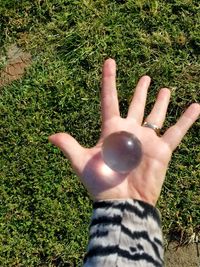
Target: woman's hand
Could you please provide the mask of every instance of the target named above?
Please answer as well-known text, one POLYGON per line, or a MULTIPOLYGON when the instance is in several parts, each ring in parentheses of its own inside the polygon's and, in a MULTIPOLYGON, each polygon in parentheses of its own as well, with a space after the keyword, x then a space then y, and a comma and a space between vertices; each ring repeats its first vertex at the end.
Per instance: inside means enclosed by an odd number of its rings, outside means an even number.
MULTIPOLYGON (((136 87, 134 95, 128 111, 127 118, 120 117, 116 86, 116 65, 114 59, 109 59, 104 62, 103 71, 101 96, 102 118, 101 137, 95 147, 89 148, 82 147, 73 137, 66 133, 58 133, 50 136, 49 141, 61 149, 65 155, 71 162, 73 168, 87 189, 93 200, 114 199, 125 199, 130 198, 144 201, 150 204, 155 205, 159 197, 164 180, 168 164, 171 158, 172 153, 181 141, 187 131, 192 125, 198 117, 200 113, 200 105, 196 103, 190 105, 174 126, 170 127, 160 138, 153 129, 142 126, 147 93, 150 83, 150 77, 144 76, 140 79, 136 87), (124 130, 132 133, 138 137, 142 144, 143 148, 143 156, 142 161, 139 166, 126 175, 116 173, 106 166, 101 157, 101 147, 104 140, 111 133, 124 130)), ((170 96, 170 90, 166 88, 162 88, 159 92, 154 106, 151 112, 145 120, 146 121, 162 128, 165 118, 170 96)))

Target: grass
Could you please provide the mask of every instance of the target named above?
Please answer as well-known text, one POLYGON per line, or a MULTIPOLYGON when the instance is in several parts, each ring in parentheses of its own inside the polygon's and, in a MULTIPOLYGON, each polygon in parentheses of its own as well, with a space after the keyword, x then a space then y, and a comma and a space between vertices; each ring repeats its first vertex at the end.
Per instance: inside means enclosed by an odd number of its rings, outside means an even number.
MULTIPOLYGON (((88 195, 71 168, 70 164, 58 149, 48 143, 48 136, 53 133, 63 131, 69 132, 83 145, 89 147, 95 144, 100 133, 100 110, 99 93, 102 62, 110 56, 116 59, 118 66, 117 78, 121 113, 125 116, 137 79, 144 74, 150 75, 153 81, 148 97, 146 115, 150 110, 160 87, 167 86, 172 89, 172 97, 167 116, 165 128, 175 123, 182 112, 190 103, 199 101, 199 75, 200 71, 199 50, 200 41, 199 37, 200 17, 198 0, 189 0, 151 1, 145 0, 129 1, 99 0, 95 1, 63 0, 25 1, 4 0, 0 5, 0 27, 1 67, 5 62, 5 51, 10 44, 15 43, 32 54, 32 64, 23 79, 1 89, 0 94, 0 153, 0 177, 0 266, 71 266, 81 266, 87 243, 88 229, 92 208, 88 195)), ((199 178, 200 171, 199 132, 199 120, 189 132, 173 156, 167 175, 158 206, 162 214, 163 230, 166 238, 170 233, 180 233, 184 238, 199 232, 200 219, 199 198, 200 187, 199 178)))

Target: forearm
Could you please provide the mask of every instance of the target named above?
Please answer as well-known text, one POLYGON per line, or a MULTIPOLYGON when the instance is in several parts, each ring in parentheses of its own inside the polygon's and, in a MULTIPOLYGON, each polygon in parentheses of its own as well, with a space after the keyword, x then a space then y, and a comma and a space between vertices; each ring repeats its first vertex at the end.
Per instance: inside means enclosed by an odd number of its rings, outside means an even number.
POLYGON ((94 203, 93 215, 90 227, 90 234, 88 248, 84 261, 84 267, 108 267, 114 266, 118 267, 139 266, 151 267, 156 266, 163 266, 163 255, 162 236, 159 213, 156 208, 146 203, 130 199, 125 200, 113 200, 99 201, 94 203))

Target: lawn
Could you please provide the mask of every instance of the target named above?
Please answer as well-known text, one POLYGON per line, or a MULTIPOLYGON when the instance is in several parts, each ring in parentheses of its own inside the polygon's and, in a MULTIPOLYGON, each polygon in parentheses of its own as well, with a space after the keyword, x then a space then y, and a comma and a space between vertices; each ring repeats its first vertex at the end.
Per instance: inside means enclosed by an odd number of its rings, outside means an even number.
MULTIPOLYGON (((92 208, 92 204, 86 191, 74 173, 68 161, 57 148, 48 143, 48 136, 57 132, 70 132, 83 146, 90 147, 97 142, 100 132, 100 103, 99 98, 102 61, 109 57, 115 58, 118 66, 117 77, 121 114, 125 115, 137 81, 144 73, 152 76, 152 83, 148 97, 146 115, 150 111, 159 88, 164 86, 172 89, 172 96, 164 129, 175 123, 188 104, 199 101, 200 47, 200 4, 198 0, 172 0, 168 1, 146 0, 127 1, 111 0, 42 0, 3 0, 0 4, 0 69, 6 65, 6 48, 14 43, 32 54, 32 64, 22 79, 0 89, 0 231, 0 267, 14 266, 27 267, 39 266, 64 267, 81 266, 88 239, 88 229, 92 208)), ((199 120, 191 129, 173 156, 158 205, 162 216, 163 231, 166 239, 172 232, 174 236, 182 236, 182 241, 186 241, 194 234, 199 234, 200 228, 200 181, 200 163, 199 120)))

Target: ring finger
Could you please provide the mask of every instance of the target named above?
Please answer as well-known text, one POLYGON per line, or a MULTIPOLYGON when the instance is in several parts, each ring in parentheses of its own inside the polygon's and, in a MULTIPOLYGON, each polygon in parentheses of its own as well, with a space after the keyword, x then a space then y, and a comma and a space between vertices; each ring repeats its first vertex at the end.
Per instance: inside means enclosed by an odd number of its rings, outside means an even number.
POLYGON ((171 92, 168 88, 162 88, 159 92, 155 103, 152 110, 145 120, 147 122, 155 125, 160 128, 162 128, 166 115, 167 110, 169 103, 171 92))

